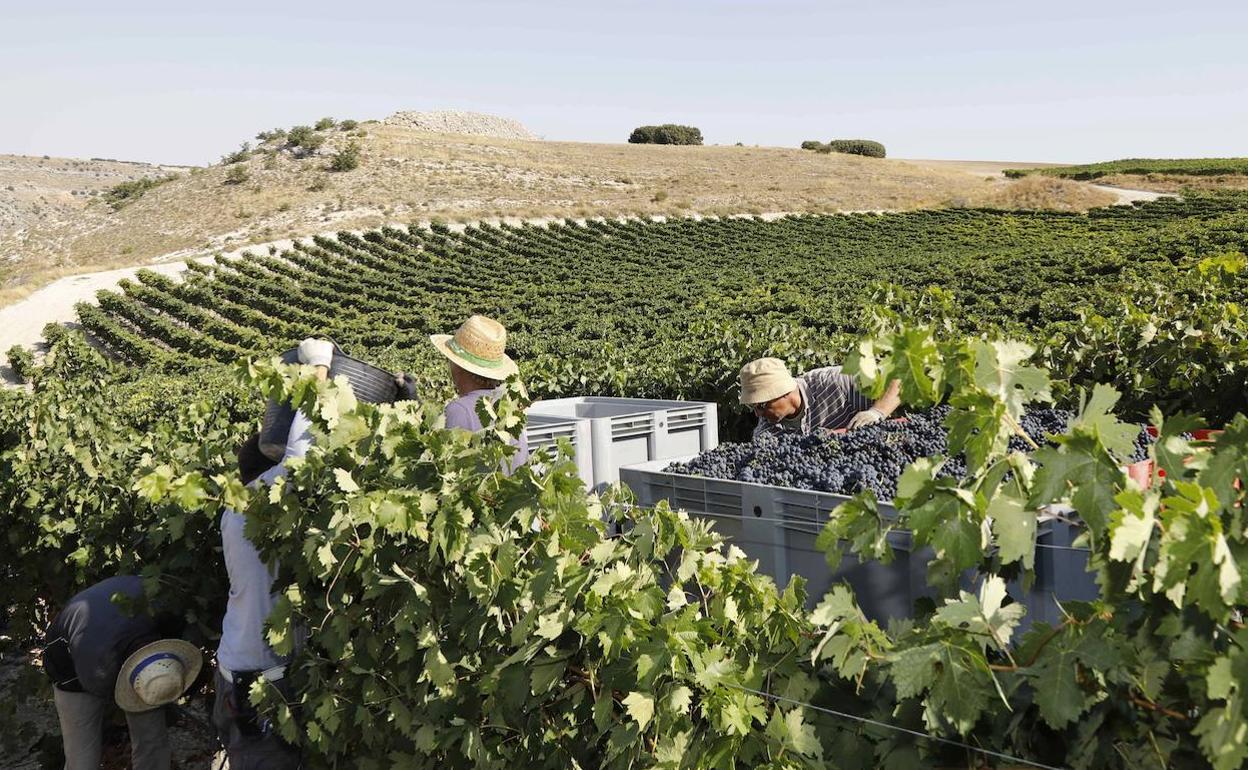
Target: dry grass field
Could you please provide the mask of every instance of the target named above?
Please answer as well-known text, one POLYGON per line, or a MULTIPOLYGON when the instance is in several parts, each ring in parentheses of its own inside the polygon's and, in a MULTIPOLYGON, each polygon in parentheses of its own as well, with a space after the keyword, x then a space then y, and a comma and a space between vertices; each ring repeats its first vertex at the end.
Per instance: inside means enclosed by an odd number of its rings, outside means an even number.
POLYGON ((1119 174, 1105 176, 1097 180, 1097 184, 1167 193, 1179 194, 1187 190, 1211 191, 1226 190, 1248 190, 1248 175, 1241 174, 1212 176, 1159 174, 1119 174))
POLYGON ((0 227, 0 305, 10 302, 62 275, 192 256, 319 232, 430 220, 465 221, 502 218, 716 215, 779 212, 827 212, 986 205, 1082 209, 1111 202, 1093 195, 1076 195, 1083 187, 1022 190, 997 177, 969 175, 963 168, 788 149, 735 146, 690 147, 534 141, 430 133, 372 121, 363 125, 361 166, 349 172, 328 171, 328 157, 352 137, 335 132, 316 156, 299 159, 286 152, 257 154, 240 164, 188 170, 117 211, 101 200, 93 199, 70 216, 17 229, 0 227), (246 181, 230 185, 226 176, 237 167, 246 168, 246 181))

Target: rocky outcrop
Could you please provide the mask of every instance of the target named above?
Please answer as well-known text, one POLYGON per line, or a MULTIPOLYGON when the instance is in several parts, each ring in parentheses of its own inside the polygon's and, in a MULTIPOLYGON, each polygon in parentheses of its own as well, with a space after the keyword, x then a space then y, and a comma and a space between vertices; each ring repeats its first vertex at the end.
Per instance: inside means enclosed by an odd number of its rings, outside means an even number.
POLYGON ((412 111, 398 112, 382 121, 384 124, 401 126, 431 132, 493 137, 511 139, 533 140, 538 138, 518 121, 489 114, 455 110, 419 112, 412 111))

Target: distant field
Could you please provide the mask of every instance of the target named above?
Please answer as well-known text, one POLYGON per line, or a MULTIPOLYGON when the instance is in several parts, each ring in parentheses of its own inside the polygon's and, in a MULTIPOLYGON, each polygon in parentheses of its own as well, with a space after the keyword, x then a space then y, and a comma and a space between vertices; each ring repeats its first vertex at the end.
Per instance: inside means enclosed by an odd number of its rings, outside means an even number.
POLYGON ((1013 168, 1003 170, 1007 177, 1015 178, 1035 174, 1039 174, 1078 180, 1089 180, 1120 175, 1165 175, 1190 176, 1248 175, 1248 158, 1199 158, 1195 159, 1125 159, 1091 164, 1064 166, 1046 166, 1030 168, 1013 168))

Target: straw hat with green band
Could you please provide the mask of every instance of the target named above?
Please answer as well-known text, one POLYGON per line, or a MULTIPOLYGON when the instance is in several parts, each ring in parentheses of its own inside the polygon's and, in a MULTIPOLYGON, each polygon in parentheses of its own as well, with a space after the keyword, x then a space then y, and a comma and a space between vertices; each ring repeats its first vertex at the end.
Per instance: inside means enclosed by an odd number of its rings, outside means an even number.
POLYGON ((452 335, 432 335, 430 339, 435 348, 451 361, 465 370, 489 379, 502 380, 518 372, 517 364, 505 354, 507 332, 504 326, 491 318, 474 314, 452 335))

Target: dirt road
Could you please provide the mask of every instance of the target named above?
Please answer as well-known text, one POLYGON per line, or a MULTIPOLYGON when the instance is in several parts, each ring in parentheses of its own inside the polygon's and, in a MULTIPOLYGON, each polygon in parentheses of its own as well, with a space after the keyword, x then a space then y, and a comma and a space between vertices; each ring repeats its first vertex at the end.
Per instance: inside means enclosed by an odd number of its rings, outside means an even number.
MULTIPOLYGON (((954 170, 981 177, 1004 178, 1004 170, 1014 168, 1038 168, 1060 166, 1070 164, 1025 162, 938 160, 926 160, 908 159, 903 162, 917 165, 954 170)), ((1166 194, 1151 191, 1127 189, 1108 185, 1085 183, 1090 187, 1115 195, 1118 199, 1117 204, 1122 205, 1156 200, 1166 194)))

